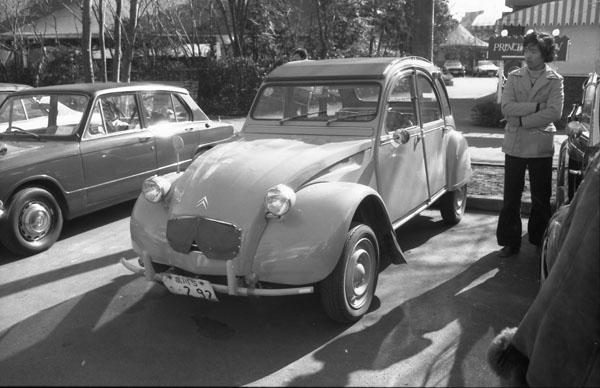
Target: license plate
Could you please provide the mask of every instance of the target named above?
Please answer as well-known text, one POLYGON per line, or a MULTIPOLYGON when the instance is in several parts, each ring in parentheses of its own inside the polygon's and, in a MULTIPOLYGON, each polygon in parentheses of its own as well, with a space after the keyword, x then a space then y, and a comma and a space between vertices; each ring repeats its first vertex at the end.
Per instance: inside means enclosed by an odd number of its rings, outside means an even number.
POLYGON ((191 296, 202 299, 206 299, 219 302, 210 282, 198 279, 172 274, 163 275, 163 283, 167 288, 170 291, 175 294, 191 296))

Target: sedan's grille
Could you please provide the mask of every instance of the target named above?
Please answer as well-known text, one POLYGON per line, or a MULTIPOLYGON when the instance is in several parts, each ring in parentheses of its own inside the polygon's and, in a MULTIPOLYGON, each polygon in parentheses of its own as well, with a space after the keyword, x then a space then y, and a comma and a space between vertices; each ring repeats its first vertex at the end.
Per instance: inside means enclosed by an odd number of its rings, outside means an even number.
POLYGON ((175 251, 187 254, 192 251, 196 250, 201 252, 210 259, 227 260, 234 258, 238 254, 241 244, 241 229, 232 224, 203 217, 187 216, 167 220, 167 238, 171 246, 175 251))

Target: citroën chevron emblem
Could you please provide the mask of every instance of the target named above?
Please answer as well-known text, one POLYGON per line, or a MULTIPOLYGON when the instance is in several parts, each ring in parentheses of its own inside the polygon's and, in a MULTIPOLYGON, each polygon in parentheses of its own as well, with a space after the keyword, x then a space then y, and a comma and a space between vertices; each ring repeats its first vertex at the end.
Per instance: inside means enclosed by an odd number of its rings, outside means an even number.
POLYGON ((197 202, 196 206, 195 206, 196 208, 202 206, 206 209, 207 209, 208 205, 208 201, 205 195, 201 200, 197 202))

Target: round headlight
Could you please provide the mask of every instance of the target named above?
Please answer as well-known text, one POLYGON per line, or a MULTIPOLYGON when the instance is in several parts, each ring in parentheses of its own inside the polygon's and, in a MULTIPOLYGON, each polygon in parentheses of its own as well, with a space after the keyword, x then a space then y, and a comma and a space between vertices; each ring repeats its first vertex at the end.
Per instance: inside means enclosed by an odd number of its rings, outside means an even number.
POLYGON ((283 216, 288 212, 295 202, 296 198, 296 194, 292 189, 285 185, 280 184, 268 190, 265 197, 265 203, 267 211, 272 214, 278 216, 283 216))
POLYGON ((156 176, 146 179, 143 183, 142 191, 144 196, 149 202, 156 203, 162 200, 170 190, 171 185, 170 181, 160 176, 156 176))

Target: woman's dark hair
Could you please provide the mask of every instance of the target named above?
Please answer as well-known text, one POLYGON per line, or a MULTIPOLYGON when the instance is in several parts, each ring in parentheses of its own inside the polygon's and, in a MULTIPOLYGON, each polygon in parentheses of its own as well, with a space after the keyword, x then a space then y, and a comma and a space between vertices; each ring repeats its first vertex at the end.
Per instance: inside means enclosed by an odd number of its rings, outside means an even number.
POLYGON ((301 59, 307 59, 308 53, 307 55, 307 50, 303 48, 298 48, 294 51, 293 55, 299 55, 301 59))
POLYGON ((557 48, 553 37, 547 34, 533 31, 529 33, 524 36, 523 45, 524 49, 531 44, 538 46, 546 63, 553 61, 556 55, 557 48))

